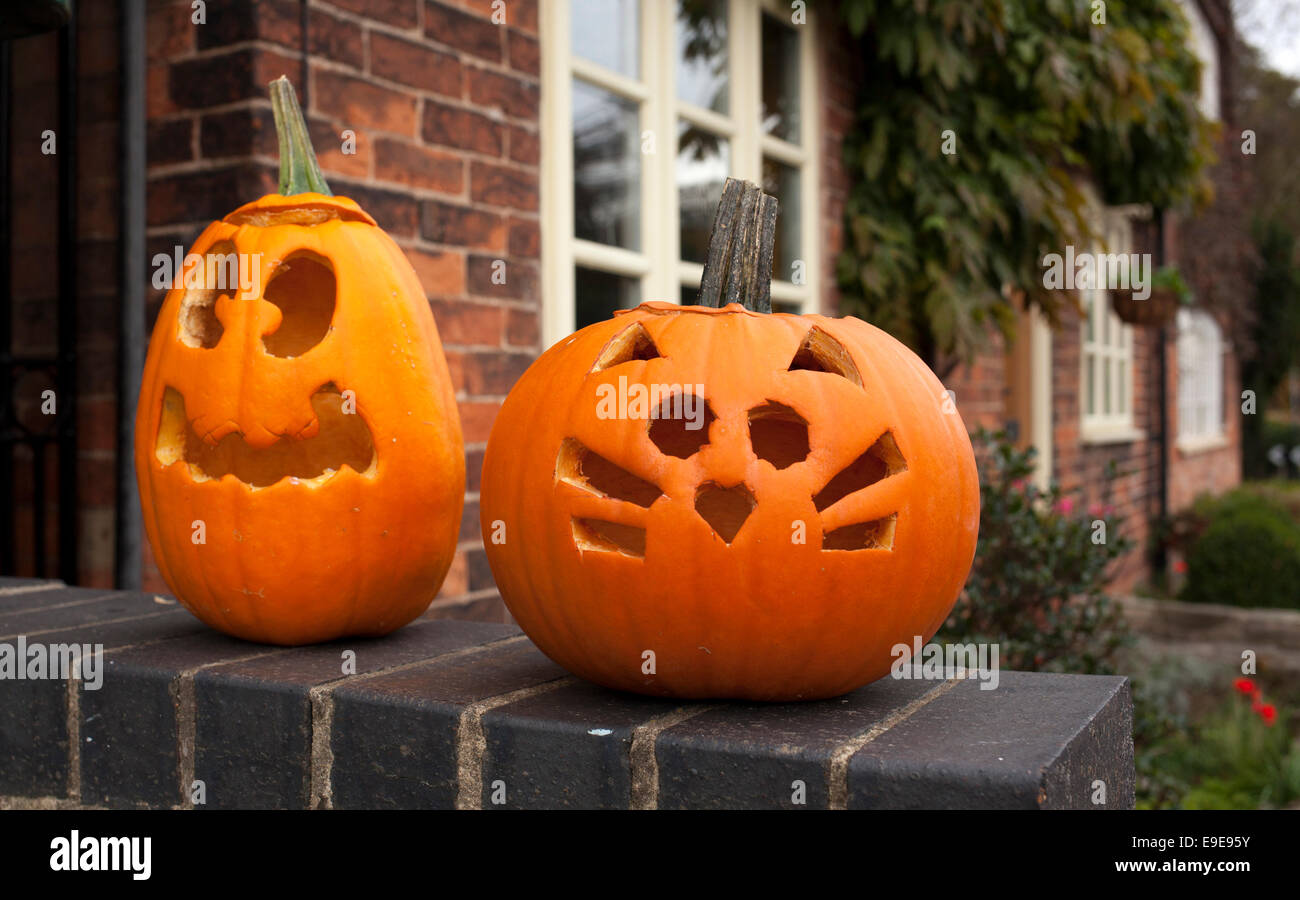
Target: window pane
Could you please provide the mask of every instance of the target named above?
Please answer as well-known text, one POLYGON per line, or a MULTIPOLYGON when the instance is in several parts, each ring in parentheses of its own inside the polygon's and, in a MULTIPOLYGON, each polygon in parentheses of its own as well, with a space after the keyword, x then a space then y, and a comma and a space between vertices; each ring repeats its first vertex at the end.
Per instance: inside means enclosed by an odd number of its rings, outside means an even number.
POLYGON ((582 267, 575 267, 575 307, 576 315, 575 330, 611 317, 615 310, 636 307, 640 302, 640 280, 582 267))
POLYGON ((1103 407, 1103 415, 1110 415, 1112 411, 1111 392, 1111 380, 1112 360, 1107 357, 1102 359, 1102 365, 1103 383, 1101 392, 1103 407))
POLYGON ((683 121, 679 123, 676 174, 679 197, 681 259, 703 263, 706 257, 709 235, 729 165, 729 144, 726 139, 683 121))
POLYGON ((798 169, 765 158, 763 162, 763 189, 778 199, 779 203, 773 266, 773 276, 775 280, 793 281, 799 284, 806 283, 806 260, 796 272, 795 265, 801 254, 801 219, 800 173, 798 169))
POLYGON ((573 85, 574 220, 576 237, 636 250, 640 248, 640 157, 638 141, 638 105, 575 78, 573 85))
POLYGON ((1085 404, 1086 414, 1090 416, 1095 414, 1096 409, 1094 385, 1095 367, 1095 356, 1092 354, 1088 354, 1085 359, 1086 371, 1084 382, 1085 404))
POLYGON ((698 286, 681 285, 679 303, 684 306, 693 305, 697 305, 699 290, 698 286))
POLYGON ((1127 363, 1121 360, 1118 364, 1118 398, 1117 411, 1121 413, 1127 413, 1129 408, 1127 374, 1127 363))
POLYGON ((1085 325, 1085 342, 1091 342, 1095 341, 1094 320, 1096 313, 1096 300, 1094 295, 1090 291, 1083 294, 1085 325))
POLYGON ((678 99, 688 103, 724 114, 729 110, 727 69, 728 65, 726 0, 679 0, 676 27, 677 67, 676 78, 678 99))
POLYGON ((799 77, 799 40, 797 32, 771 16, 762 15, 762 81, 761 86, 763 130, 767 133, 794 143, 800 142, 799 77))
POLYGON ((796 302, 772 300, 772 312, 778 313, 801 314, 801 305, 796 302))
POLYGON ((631 78, 639 78, 639 0, 572 0, 571 13, 571 53, 631 78))

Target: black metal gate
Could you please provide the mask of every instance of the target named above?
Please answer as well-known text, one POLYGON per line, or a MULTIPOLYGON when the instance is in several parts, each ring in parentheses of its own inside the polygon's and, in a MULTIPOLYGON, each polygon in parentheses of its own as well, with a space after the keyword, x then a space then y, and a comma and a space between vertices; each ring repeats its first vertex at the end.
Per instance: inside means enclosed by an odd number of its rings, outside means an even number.
POLYGON ((13 253, 15 224, 13 151, 13 104, 30 98, 14 98, 11 40, 0 41, 0 288, 0 371, 4 387, 0 394, 0 573, 56 577, 75 584, 77 573, 77 513, 76 305, 77 291, 76 110, 75 29, 67 24, 58 31, 58 195, 48 207, 57 210, 57 255, 55 259, 23 259, 20 265, 41 267, 58 279, 57 308, 57 345, 54 353, 31 353, 30 348, 14 347, 13 253), (54 415, 37 417, 21 415, 21 405, 32 400, 20 388, 42 380, 54 386, 54 415), (31 500, 19 510, 16 503, 19 491, 31 500), (19 554, 18 547, 31 548, 19 554))

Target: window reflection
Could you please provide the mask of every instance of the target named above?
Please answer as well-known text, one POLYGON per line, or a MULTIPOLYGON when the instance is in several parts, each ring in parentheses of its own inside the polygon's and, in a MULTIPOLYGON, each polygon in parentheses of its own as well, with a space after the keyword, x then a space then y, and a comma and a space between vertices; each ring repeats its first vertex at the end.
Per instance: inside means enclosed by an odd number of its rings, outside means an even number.
POLYGON ((800 171, 796 168, 765 158, 763 162, 762 177, 764 191, 776 197, 780 204, 775 237, 773 279, 806 284, 806 260, 800 263, 801 245, 801 196, 800 171))
POLYGON ((797 144, 800 140, 800 116, 799 39, 796 31, 768 15, 762 15, 762 126, 765 133, 797 144))
POLYGON ((685 102, 723 114, 727 114, 729 107, 728 89, 727 6, 726 0, 679 0, 676 23, 677 69, 676 78, 678 98, 685 102))
POLYGON ((680 253, 683 260, 703 263, 706 257, 708 241, 716 209, 729 168, 729 144, 726 139, 683 121, 679 123, 676 171, 680 219, 680 253))
POLYGON ((639 78, 639 0, 572 0, 571 13, 571 51, 574 55, 595 63, 630 78, 639 78))
POLYGON ((573 114, 574 220, 576 237, 635 250, 640 248, 640 159, 638 139, 638 108, 635 103, 576 79, 573 83, 573 114))
POLYGON ((576 329, 580 329, 593 323, 609 319, 616 310, 633 308, 640 303, 640 284, 639 280, 579 266, 575 268, 576 329))

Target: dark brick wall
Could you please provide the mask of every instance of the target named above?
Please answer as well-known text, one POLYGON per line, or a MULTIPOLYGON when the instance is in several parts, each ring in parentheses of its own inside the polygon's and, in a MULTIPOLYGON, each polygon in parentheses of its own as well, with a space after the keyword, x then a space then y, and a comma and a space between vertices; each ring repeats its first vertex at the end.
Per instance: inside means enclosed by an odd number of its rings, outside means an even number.
MULTIPOLYGON (((116 3, 85 3, 77 22, 77 160, 78 223, 76 259, 59 260, 57 243, 59 155, 72 150, 72 135, 59 133, 58 38, 53 32, 12 41, 13 96, 11 141, 13 238, 11 255, 13 351, 30 355, 53 355, 58 347, 58 271, 75 268, 79 282, 75 343, 78 360, 77 394, 78 582, 90 586, 110 586, 114 576, 115 442, 118 401, 116 396, 118 252, 119 90, 119 29, 116 3), (42 133, 48 129, 56 132, 56 154, 42 154, 42 133)), ((16 574, 33 574, 35 566, 33 451, 23 446, 15 450, 14 498, 16 574)), ((19 419, 36 431, 50 432, 53 418, 41 414, 41 392, 55 387, 53 379, 32 372, 13 386, 19 419)), ((47 572, 58 571, 57 453, 52 445, 45 452, 44 511, 47 572)), ((73 398, 58 397, 61 411, 73 398)))

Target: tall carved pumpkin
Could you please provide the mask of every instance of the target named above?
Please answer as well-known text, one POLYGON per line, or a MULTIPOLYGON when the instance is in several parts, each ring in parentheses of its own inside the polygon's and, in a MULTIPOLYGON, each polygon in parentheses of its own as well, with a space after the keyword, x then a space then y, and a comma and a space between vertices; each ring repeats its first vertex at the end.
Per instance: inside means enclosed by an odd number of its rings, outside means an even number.
POLYGON ((499 412, 486 450, 481 491, 481 521, 488 558, 503 600, 529 637, 551 658, 582 677, 610 687, 658 695, 779 700, 820 698, 845 693, 889 672, 893 646, 933 636, 954 604, 972 563, 978 528, 979 496, 975 462, 966 429, 936 376, 904 344, 861 320, 768 313, 775 200, 733 180, 726 188, 715 224, 699 307, 650 302, 583 329, 545 352, 522 376, 499 412))
POLYGON ((160 572, 183 605, 211 627, 250 640, 290 645, 390 632, 420 615, 438 591, 454 555, 463 503, 464 465, 461 428, 439 336, 419 280, 400 249, 353 200, 330 194, 318 167, 292 86, 283 77, 270 86, 282 160, 279 191, 241 207, 203 231, 161 309, 150 345, 136 417, 135 461, 145 525, 160 572))

